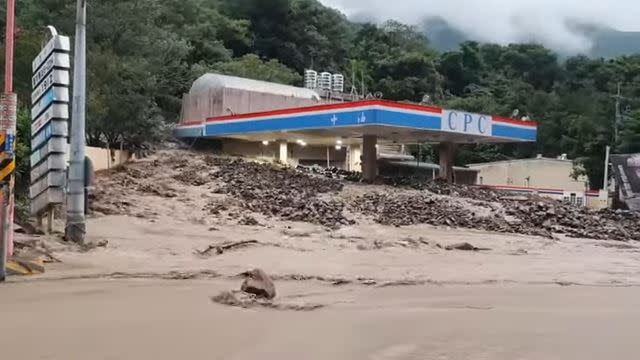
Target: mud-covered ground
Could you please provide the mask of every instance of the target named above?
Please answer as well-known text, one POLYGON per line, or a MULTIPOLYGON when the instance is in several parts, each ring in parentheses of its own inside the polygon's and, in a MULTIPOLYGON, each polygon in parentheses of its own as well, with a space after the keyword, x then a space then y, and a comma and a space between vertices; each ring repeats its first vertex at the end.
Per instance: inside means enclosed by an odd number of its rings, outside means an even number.
POLYGON ((635 215, 611 212, 596 213, 573 209, 545 199, 519 199, 478 189, 431 184, 416 186, 366 185, 321 177, 274 166, 173 150, 99 176, 88 225, 87 245, 79 246, 63 242, 59 236, 17 235, 21 252, 40 252, 50 261, 43 276, 12 278, 0 288, 1 307, 0 346, 8 358, 37 359, 173 359, 187 356, 194 359, 545 359, 635 359, 639 316, 637 305, 640 282, 640 246, 635 215), (241 273, 260 267, 273 278, 278 296, 271 302, 243 302, 244 308, 222 305, 219 295, 240 289, 241 273), (458 243, 468 243, 463 250, 449 249, 458 243))
POLYGON ((572 237, 623 241, 640 240, 640 214, 612 210, 593 211, 538 197, 522 198, 474 187, 452 186, 436 182, 420 184, 387 179, 380 179, 381 185, 357 184, 325 177, 321 174, 282 167, 277 165, 184 151, 174 150, 159 153, 153 158, 133 164, 101 178, 94 196, 92 208, 97 214, 118 215, 131 215, 143 218, 152 218, 167 212, 147 205, 149 196, 177 200, 191 206, 187 211, 173 212, 174 216, 189 216, 201 222, 214 222, 220 218, 235 219, 244 225, 258 224, 250 218, 256 213, 270 219, 312 223, 332 229, 363 223, 368 219, 380 224, 398 227, 423 224, 553 238, 556 234, 565 234, 572 237), (383 185, 391 182, 397 186, 383 185))
POLYGON ((88 224, 88 242, 104 246, 79 248, 56 240, 48 240, 47 247, 63 263, 51 265, 46 277, 103 276, 188 277, 234 276, 253 267, 262 268, 277 279, 317 279, 329 283, 390 284, 467 284, 500 283, 612 285, 640 285, 640 242, 616 240, 622 231, 635 231, 634 226, 626 226, 630 215, 569 210, 563 205, 543 199, 516 201, 504 195, 465 188, 444 188, 438 184, 422 189, 352 183, 310 175, 276 166, 177 150, 171 150, 129 165, 117 172, 100 174, 88 224), (573 237, 595 219, 600 221, 598 227, 605 235, 593 239, 573 237), (446 250, 448 246, 467 242, 481 251, 446 250), (582 217, 583 227, 572 226, 572 217, 582 217), (614 222, 616 215, 624 220, 614 222))

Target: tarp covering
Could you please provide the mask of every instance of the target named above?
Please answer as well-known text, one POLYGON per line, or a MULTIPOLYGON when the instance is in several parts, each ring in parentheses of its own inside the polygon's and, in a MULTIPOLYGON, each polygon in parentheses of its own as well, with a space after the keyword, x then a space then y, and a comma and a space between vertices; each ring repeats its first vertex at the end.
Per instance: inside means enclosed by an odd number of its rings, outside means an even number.
POLYGON ((630 210, 640 211, 640 154, 627 154, 625 155, 612 155, 611 160, 613 167, 613 169, 619 189, 620 200, 626 203, 630 210))

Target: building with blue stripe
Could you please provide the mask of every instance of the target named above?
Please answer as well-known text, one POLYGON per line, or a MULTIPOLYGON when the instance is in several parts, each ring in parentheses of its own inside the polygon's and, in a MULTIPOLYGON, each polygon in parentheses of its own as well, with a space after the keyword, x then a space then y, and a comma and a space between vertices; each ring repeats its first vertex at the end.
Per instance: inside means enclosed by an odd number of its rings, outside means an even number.
MULTIPOLYGON (((201 103, 217 103, 221 101, 211 101, 205 96, 215 96, 213 90, 206 90, 206 86, 195 84, 194 88, 205 94, 204 98, 185 99, 194 106, 188 112, 187 101, 183 106, 183 117, 174 134, 181 139, 215 139, 221 141, 225 152, 271 157, 286 163, 301 163, 306 154, 317 153, 309 157, 326 158, 328 166, 338 163, 347 170, 362 170, 365 179, 372 179, 377 176, 377 160, 385 148, 407 144, 425 143, 438 144, 441 159, 440 176, 452 180, 453 150, 455 144, 535 142, 537 138, 537 123, 433 107, 377 100, 334 103, 317 105, 318 99, 311 99, 302 107, 288 107, 284 104, 291 97, 277 98, 281 103, 266 111, 247 112, 237 114, 227 107, 227 114, 215 113, 211 116, 201 109, 201 103)), ((278 92, 284 93, 287 89, 277 88, 278 92)))

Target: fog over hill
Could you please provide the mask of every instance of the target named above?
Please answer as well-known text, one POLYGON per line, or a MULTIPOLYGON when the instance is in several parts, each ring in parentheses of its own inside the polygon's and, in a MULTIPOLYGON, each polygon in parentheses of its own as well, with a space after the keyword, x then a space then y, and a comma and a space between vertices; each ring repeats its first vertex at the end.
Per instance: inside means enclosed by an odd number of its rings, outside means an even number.
POLYGON ((324 4, 337 8, 356 20, 361 19, 380 21, 394 19, 424 28, 434 47, 444 50, 454 48, 460 41, 471 40, 504 44, 526 42, 540 43, 564 55, 582 54, 609 57, 625 54, 640 53, 640 22, 633 16, 640 13, 640 2, 631 0, 596 1, 586 0, 565 0, 561 1, 543 0, 462 0, 439 1, 431 0, 401 0, 394 2, 383 0, 321 0, 324 4))

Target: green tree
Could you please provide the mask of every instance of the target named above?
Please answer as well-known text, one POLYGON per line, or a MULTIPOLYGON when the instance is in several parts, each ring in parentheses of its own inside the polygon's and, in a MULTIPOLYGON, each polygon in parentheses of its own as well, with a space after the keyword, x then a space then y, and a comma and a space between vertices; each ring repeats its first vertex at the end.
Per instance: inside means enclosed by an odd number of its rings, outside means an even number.
POLYGON ((357 61, 358 67, 366 69, 371 76, 371 82, 368 87, 371 92, 381 91, 387 99, 398 100, 421 101, 424 95, 434 94, 440 91, 441 77, 436 68, 436 54, 427 47, 427 39, 413 27, 390 21, 380 26, 365 24, 360 26, 355 33, 353 53, 357 61))
MULTIPOLYGON (((93 145, 108 144, 112 146, 124 145, 133 147, 158 139, 154 136, 164 123, 175 121, 179 112, 182 94, 186 92, 193 78, 187 59, 191 55, 192 48, 187 41, 171 30, 170 23, 163 17, 167 8, 157 0, 106 0, 89 3, 88 32, 88 79, 89 93, 87 130, 89 143, 93 145)), ((73 4, 56 0, 39 1, 26 0, 20 23, 29 23, 41 28, 46 24, 56 24, 62 34, 71 34, 73 30, 73 4)))
MULTIPOLYGON (((559 60, 555 54, 539 45, 527 44, 498 45, 465 42, 456 50, 438 54, 430 48, 428 39, 414 27, 393 21, 382 24, 352 23, 342 14, 314 0, 106 0, 89 2, 88 45, 89 84, 88 135, 89 144, 134 147, 163 139, 180 112, 181 98, 196 77, 207 71, 212 71, 300 86, 302 70, 309 67, 346 74, 347 89, 355 76, 358 92, 364 84, 366 94, 381 91, 386 99, 419 102, 427 94, 433 104, 444 107, 505 116, 527 116, 539 122, 539 138, 536 144, 476 145, 459 146, 457 163, 528 157, 540 153, 550 157, 565 153, 581 163, 592 184, 601 184, 605 146, 613 144, 615 105, 612 96, 620 85, 624 97, 623 108, 632 110, 621 131, 617 150, 627 152, 639 151, 640 55, 604 60, 580 56, 559 60)), ((20 0, 18 8, 18 39, 16 50, 15 86, 22 108, 29 105, 31 62, 44 42, 46 25, 54 24, 62 34, 73 34, 75 3, 67 0, 20 0)))
POLYGON ((31 152, 30 148, 31 144, 31 138, 30 134, 31 124, 30 111, 28 111, 26 107, 21 107, 18 112, 17 121, 17 135, 15 152, 16 160, 16 194, 20 197, 27 197, 30 183, 30 156, 31 152))
POLYGON ((253 0, 227 0, 225 4, 226 14, 235 19, 245 19, 249 21, 251 30, 254 35, 252 51, 264 59, 277 59, 282 63, 299 72, 311 67, 322 70, 334 71, 343 67, 350 48, 351 33, 352 29, 345 16, 334 10, 326 7, 316 0, 277 0, 273 1, 253 0))
POLYGON ((621 132, 621 140, 620 151, 623 153, 640 153, 640 111, 635 111, 630 117, 626 119, 624 126, 621 132))
POLYGON ((377 63, 377 69, 376 73, 379 79, 377 90, 382 91, 388 99, 399 100, 408 100, 419 101, 427 94, 433 94, 439 90, 440 76, 437 71, 433 59, 429 55, 419 52, 403 53, 396 58, 387 58, 377 63))
MULTIPOLYGON (((15 45, 14 54, 14 91, 19 95, 19 103, 25 106, 30 106, 30 94, 32 90, 31 82, 32 72, 32 61, 40 51, 45 39, 45 35, 44 31, 39 31, 31 29, 21 29, 18 34, 15 45)), ((3 55, 0 59, 0 74, 4 79, 4 66, 5 60, 3 55)), ((4 55, 4 44, 0 49, 4 55)))
POLYGON ((200 63, 207 64, 229 60, 232 54, 242 55, 249 51, 253 41, 253 37, 249 29, 250 23, 246 20, 237 20, 228 18, 220 12, 219 3, 205 0, 164 0, 162 4, 159 21, 165 28, 187 42, 190 50, 186 60, 192 64, 200 63))
MULTIPOLYGON (((302 79, 300 75, 274 59, 267 61, 263 61, 257 55, 249 54, 239 58, 231 60, 233 61, 214 63, 208 70, 224 74, 284 84, 293 85, 299 85, 302 79)), ((204 73, 206 69, 201 69, 198 73, 204 73)))

